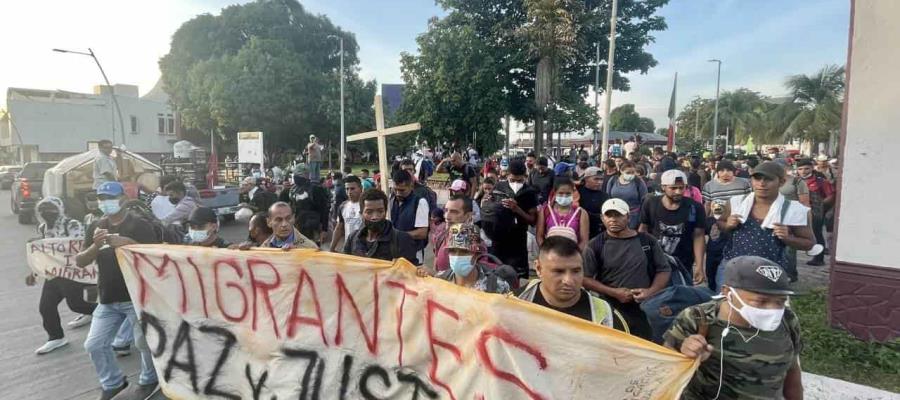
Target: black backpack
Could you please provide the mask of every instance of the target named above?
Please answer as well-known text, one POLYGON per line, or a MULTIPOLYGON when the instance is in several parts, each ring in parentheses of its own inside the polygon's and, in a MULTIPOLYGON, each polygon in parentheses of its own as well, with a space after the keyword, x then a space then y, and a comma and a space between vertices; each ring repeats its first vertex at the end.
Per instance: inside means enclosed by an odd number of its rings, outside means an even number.
POLYGON ((175 244, 183 244, 186 232, 183 227, 171 224, 167 225, 163 224, 153 213, 151 209, 143 202, 139 200, 129 200, 123 207, 134 215, 139 218, 152 227, 160 243, 175 244))
MULTIPOLYGON (((692 271, 688 270, 682 263, 666 253, 667 263, 671 270, 670 285, 674 284, 679 285, 688 285, 692 283, 692 271)), ((656 274, 656 267, 653 259, 652 246, 657 240, 648 234, 643 232, 638 232, 637 236, 640 242, 642 250, 645 255, 647 262, 647 271, 651 284, 656 274)), ((604 242, 608 237, 608 233, 604 231, 595 240, 591 240, 588 244, 597 256, 597 260, 600 264, 600 268, 603 265, 602 250, 604 242)))
MULTIPOLYGON (((504 199, 512 199, 516 197, 509 185, 504 181, 497 184, 494 190, 491 194, 491 200, 483 205, 481 212, 481 227, 487 236, 492 240, 497 240, 505 235, 509 233, 508 229, 515 224, 516 217, 512 210, 504 207, 501 202, 504 199)), ((520 190, 527 190, 524 187, 520 190)))

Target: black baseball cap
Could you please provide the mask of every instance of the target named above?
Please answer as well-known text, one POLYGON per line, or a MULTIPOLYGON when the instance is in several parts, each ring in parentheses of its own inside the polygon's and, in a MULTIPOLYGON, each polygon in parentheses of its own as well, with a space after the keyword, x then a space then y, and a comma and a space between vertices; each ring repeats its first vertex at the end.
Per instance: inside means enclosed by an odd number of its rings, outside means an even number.
POLYGON ((766 161, 756 166, 753 170, 752 176, 762 175, 763 176, 770 179, 775 180, 785 179, 786 176, 784 167, 776 162, 770 161, 766 161))
POLYGON ((725 266, 723 284, 730 287, 763 294, 782 295, 792 295, 796 293, 791 289, 789 279, 783 268, 776 263, 763 257, 753 256, 739 256, 728 261, 725 266))
POLYGON ((209 223, 214 223, 219 222, 215 211, 210 208, 204 207, 198 207, 191 213, 188 221, 189 225, 196 226, 201 226, 205 225, 209 223))

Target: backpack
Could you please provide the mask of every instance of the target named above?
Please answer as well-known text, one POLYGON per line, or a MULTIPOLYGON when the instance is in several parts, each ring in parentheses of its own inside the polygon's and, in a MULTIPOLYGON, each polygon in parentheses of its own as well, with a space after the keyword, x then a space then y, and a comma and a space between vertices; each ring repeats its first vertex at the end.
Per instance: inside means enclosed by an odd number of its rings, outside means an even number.
POLYGON ((151 226, 156 234, 157 240, 161 243, 176 244, 180 244, 184 243, 184 238, 187 232, 181 227, 173 224, 165 225, 153 214, 151 209, 144 203, 139 200, 130 200, 124 206, 124 208, 151 226))
MULTIPOLYGON (((502 206, 502 199, 513 198, 517 197, 512 191, 507 182, 504 181, 497 184, 494 190, 491 194, 491 200, 485 204, 481 209, 481 228, 492 241, 496 241, 508 233, 509 228, 516 224, 516 216, 512 211, 502 206)), ((523 188, 520 192, 527 189, 523 188)))

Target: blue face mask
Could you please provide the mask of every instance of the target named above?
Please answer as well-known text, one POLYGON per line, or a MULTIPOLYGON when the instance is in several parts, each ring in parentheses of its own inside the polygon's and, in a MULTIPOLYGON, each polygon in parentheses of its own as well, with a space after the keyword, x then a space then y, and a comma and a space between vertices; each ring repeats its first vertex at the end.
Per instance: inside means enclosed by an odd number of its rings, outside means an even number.
POLYGON ((209 232, 206 230, 199 230, 189 229, 188 236, 191 242, 192 243, 197 244, 205 242, 209 237, 209 232))
POLYGON ((104 215, 110 215, 117 214, 121 209, 120 203, 118 199, 110 199, 106 200, 100 200, 98 203, 98 207, 104 215))
POLYGON ((449 264, 451 269, 455 275, 463 277, 469 275, 475 265, 472 262, 472 257, 469 255, 449 255, 449 264))

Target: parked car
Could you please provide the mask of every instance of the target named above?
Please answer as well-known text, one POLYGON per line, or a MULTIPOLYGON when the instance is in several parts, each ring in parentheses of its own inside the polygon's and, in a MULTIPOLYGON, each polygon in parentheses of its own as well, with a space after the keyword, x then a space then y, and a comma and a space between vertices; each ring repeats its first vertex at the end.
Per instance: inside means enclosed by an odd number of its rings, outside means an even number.
POLYGON ((34 208, 37 203, 42 197, 42 186, 45 172, 57 164, 54 162, 30 162, 26 164, 13 182, 11 188, 11 209, 13 213, 18 214, 18 220, 20 224, 31 224, 34 220, 34 208))
POLYGON ((8 165, 6 166, 0 166, 0 188, 5 189, 10 189, 14 180, 16 179, 16 175, 22 170, 22 166, 14 165, 8 165))

